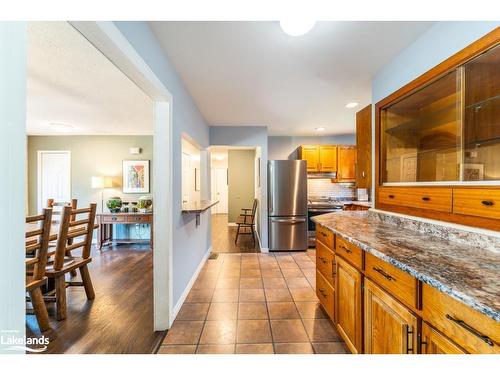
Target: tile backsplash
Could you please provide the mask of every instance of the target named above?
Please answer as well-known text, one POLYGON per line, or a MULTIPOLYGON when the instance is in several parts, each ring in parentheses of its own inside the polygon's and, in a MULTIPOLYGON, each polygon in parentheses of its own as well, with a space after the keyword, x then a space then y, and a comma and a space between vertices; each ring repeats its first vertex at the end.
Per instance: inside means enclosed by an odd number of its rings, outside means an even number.
POLYGON ((332 183, 330 179, 308 179, 308 197, 315 197, 319 196, 341 198, 356 197, 356 190, 353 183, 332 183))

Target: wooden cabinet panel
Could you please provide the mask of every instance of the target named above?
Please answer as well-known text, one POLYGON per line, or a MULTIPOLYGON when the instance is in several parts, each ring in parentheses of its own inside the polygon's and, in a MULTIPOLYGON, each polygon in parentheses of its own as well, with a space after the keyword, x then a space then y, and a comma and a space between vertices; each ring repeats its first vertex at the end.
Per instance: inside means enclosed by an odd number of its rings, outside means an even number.
POLYGON ((425 322, 424 321, 422 325, 422 329, 421 354, 466 354, 466 352, 452 341, 442 334, 434 329, 425 322))
POLYGON ((373 254, 365 253, 365 274, 378 284, 388 291, 400 301, 412 307, 416 307, 417 299, 417 291, 418 283, 416 279, 407 273, 372 255, 373 254))
POLYGON ((337 327, 340 334, 352 353, 360 353, 362 349, 362 332, 361 309, 361 273, 339 257, 336 266, 336 303, 335 301, 337 327))
POLYGON ((378 188, 378 202, 384 204, 395 205, 444 212, 452 212, 452 189, 445 187, 413 187, 409 188, 405 187, 387 187, 386 186, 378 188))
POLYGON ((485 217, 490 218, 500 219, 500 189, 488 189, 466 188, 455 188, 453 191, 453 212, 459 214, 485 217))
POLYGON ((319 270, 328 282, 333 286, 334 284, 335 262, 335 257, 333 251, 329 249, 320 241, 318 239, 316 242, 316 264, 317 270, 319 270))
POLYGON ((357 268, 362 270, 363 260, 363 252, 361 249, 340 237, 341 236, 336 236, 336 249, 335 253, 341 256, 357 268))
POLYGON ((430 286, 424 283, 422 292, 423 306, 423 319, 431 324, 466 350, 471 353, 500 353, 500 323, 488 317, 430 286))
POLYGON ((335 321, 335 292, 333 286, 329 284, 318 270, 316 273, 316 292, 318 299, 332 321, 335 321))
POLYGON ((316 146, 301 146, 299 150, 299 156, 301 160, 306 160, 307 166, 307 171, 310 172, 318 172, 319 170, 319 148, 316 146))
POLYGON ((127 222, 128 220, 126 215, 113 215, 109 216, 102 216, 100 219, 102 223, 108 223, 127 222))
POLYGON ((356 178, 355 170, 356 156, 356 148, 353 146, 338 146, 338 161, 337 182, 354 182, 356 178))
POLYGON ((329 248, 333 250, 335 247, 335 237, 333 233, 333 232, 322 226, 318 224, 316 226, 316 238, 318 239, 325 245, 329 248))
POLYGON ((356 146, 357 150, 356 167, 356 186, 359 188, 366 188, 371 189, 372 184, 371 180, 372 162, 372 115, 372 106, 370 105, 356 113, 356 146))
POLYGON ((319 168, 321 172, 333 172, 337 171, 337 146, 319 146, 319 162, 320 166, 319 168))
POLYGON ((370 354, 407 354, 416 353, 417 343, 417 317, 414 315, 405 307, 369 280, 365 280, 364 297, 364 352, 370 354))

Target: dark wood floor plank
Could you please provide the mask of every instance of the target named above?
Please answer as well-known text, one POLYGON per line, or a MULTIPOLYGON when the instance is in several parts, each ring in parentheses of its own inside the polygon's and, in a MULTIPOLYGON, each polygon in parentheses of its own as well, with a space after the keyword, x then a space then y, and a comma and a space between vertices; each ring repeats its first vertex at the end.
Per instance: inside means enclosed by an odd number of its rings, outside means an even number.
POLYGON ((234 243, 237 227, 235 226, 228 226, 228 214, 214 214, 212 217, 212 252, 229 253, 256 253, 261 251, 257 239, 255 245, 253 244, 252 235, 239 235, 238 244, 234 243))
MULTIPOLYGON (((153 332, 153 284, 152 275, 153 257, 148 245, 123 245, 105 248, 102 254, 96 251, 92 254, 93 260, 88 266, 96 294, 95 300, 88 301, 83 288, 71 287, 67 289, 68 319, 58 322, 55 318, 55 304, 48 304, 51 329, 43 334, 51 340, 46 353, 152 353, 163 337, 165 332, 153 332)), ((27 320, 27 335, 32 337, 41 336, 34 316, 28 315, 27 320)))

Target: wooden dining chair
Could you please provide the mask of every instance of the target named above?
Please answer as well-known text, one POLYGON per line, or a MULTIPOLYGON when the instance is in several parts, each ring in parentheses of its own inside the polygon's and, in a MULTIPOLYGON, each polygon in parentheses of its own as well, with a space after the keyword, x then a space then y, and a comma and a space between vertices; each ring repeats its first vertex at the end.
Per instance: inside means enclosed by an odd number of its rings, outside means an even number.
POLYGON ((69 206, 64 206, 62 212, 56 249, 53 260, 48 262, 46 272, 47 277, 54 279, 55 285, 55 296, 47 296, 45 300, 54 301, 55 298, 57 319, 62 320, 66 319, 66 286, 83 286, 85 290, 88 300, 93 300, 95 295, 88 268, 88 264, 92 261, 90 255, 96 212, 96 204, 92 204, 87 208, 73 209, 69 206), (78 270, 82 280, 81 282, 75 281, 66 282, 65 274, 78 270), (77 257, 67 257, 68 251, 73 251, 81 248, 81 256, 77 257), (74 240, 74 244, 68 245, 68 239, 74 240), (77 220, 70 220, 73 216, 77 220))
POLYGON ((255 219, 258 200, 254 198, 253 206, 251 209, 247 208, 243 208, 241 213, 238 218, 236 222, 237 228, 235 243, 236 245, 240 235, 252 235, 254 247, 256 242, 255 239, 255 219), (251 231, 247 231, 248 228, 251 231), (243 229, 243 231, 240 230, 243 229))
POLYGON ((39 327, 42 332, 50 328, 48 315, 41 289, 47 278, 45 274, 46 270, 47 256, 52 220, 52 209, 46 208, 41 215, 32 216, 26 217, 26 224, 32 224, 39 223, 38 229, 28 230, 25 235, 26 243, 26 254, 33 254, 25 259, 26 269, 26 291, 29 295, 36 317, 39 327))
MULTIPOLYGON (((61 219, 62 211, 63 207, 70 206, 73 210, 77 210, 78 199, 72 199, 68 202, 60 201, 62 202, 56 202, 53 198, 48 198, 46 203, 46 207, 53 209, 52 215, 53 219, 52 219, 54 223, 59 223, 61 219)), ((55 248, 57 243, 54 241, 49 243, 49 248, 55 248)), ((68 241, 68 245, 71 245, 73 243, 73 239, 71 237, 68 241)), ((72 277, 76 277, 77 275, 76 271, 72 271, 71 274, 72 277)), ((71 221, 75 221, 76 219, 75 215, 72 214, 71 221)), ((67 256, 71 256, 71 251, 68 251, 67 256)))

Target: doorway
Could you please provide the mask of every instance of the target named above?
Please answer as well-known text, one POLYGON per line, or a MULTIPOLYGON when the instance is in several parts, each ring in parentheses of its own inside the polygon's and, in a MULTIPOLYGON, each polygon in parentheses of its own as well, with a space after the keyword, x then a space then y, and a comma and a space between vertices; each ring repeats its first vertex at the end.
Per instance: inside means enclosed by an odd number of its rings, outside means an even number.
POLYGON ((71 151, 38 151, 37 160, 37 173, 38 177, 37 182, 38 200, 37 204, 39 213, 46 205, 47 199, 51 198, 58 202, 68 202, 71 198, 71 151))

